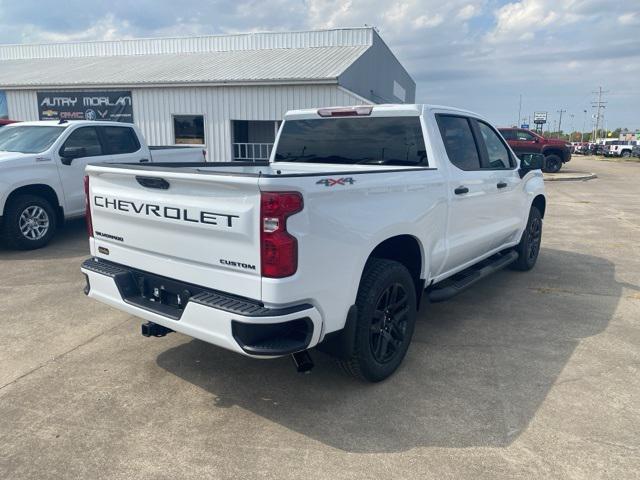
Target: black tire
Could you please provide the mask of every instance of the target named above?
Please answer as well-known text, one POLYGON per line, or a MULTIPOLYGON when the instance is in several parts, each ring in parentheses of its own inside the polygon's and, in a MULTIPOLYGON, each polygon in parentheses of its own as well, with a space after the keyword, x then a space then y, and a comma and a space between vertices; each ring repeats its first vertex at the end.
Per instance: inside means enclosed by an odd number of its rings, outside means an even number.
POLYGON ((631 152, 627 151, 623 151, 621 156, 625 158, 627 158, 631 157, 631 152))
POLYGON ((539 254, 542 235, 542 216, 537 207, 532 206, 530 212, 527 224, 519 243, 515 248, 519 256, 515 262, 511 264, 511 269, 522 271, 527 271, 532 269, 535 265, 539 254))
POLYGON ((340 365, 349 374, 359 379, 370 382, 380 382, 395 372, 404 359, 413 335, 417 313, 416 306, 416 294, 414 282, 407 268, 395 261, 373 258, 366 265, 357 295, 356 303, 358 310, 355 337, 354 354, 347 360, 339 360, 340 365))
POLYGON ((3 220, 2 235, 4 242, 11 248, 23 250, 30 250, 43 247, 51 240, 56 231, 57 221, 55 210, 47 199, 33 195, 21 195, 9 201, 6 207, 3 220))
POLYGON ((543 171, 549 173, 556 173, 561 170, 562 164, 562 160, 560 156, 553 154, 545 156, 545 159, 543 171))

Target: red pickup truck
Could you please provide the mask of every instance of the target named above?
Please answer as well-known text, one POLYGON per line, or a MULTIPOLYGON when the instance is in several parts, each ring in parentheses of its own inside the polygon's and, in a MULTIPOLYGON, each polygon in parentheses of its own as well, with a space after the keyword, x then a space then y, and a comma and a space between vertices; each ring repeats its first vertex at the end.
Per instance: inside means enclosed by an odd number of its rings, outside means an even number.
POLYGON ((571 144, 562 140, 545 138, 533 131, 519 128, 499 128, 500 132, 512 149, 516 154, 525 153, 542 153, 545 157, 545 163, 543 169, 544 172, 554 173, 559 171, 564 163, 570 161, 571 157, 571 144))

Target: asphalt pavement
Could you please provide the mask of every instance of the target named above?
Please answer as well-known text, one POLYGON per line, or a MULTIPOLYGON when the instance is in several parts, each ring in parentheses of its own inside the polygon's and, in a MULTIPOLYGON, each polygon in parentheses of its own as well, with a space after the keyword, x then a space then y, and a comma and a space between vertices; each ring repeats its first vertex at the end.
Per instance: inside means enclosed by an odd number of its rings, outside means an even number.
POLYGON ((422 306, 413 342, 403 367, 390 380, 374 385, 359 383, 339 372, 330 358, 314 352, 316 367, 310 375, 297 375, 289 358, 267 361, 251 360, 176 333, 157 339, 142 338, 139 320, 84 297, 79 264, 89 255, 83 221, 70 222, 48 248, 32 252, 0 251, 0 479, 96 479, 311 478, 494 479, 501 478, 636 479, 640 468, 640 163, 616 163, 573 157, 571 171, 594 172, 598 177, 588 181, 547 183, 549 198, 539 265, 530 273, 502 271, 448 302, 422 306))

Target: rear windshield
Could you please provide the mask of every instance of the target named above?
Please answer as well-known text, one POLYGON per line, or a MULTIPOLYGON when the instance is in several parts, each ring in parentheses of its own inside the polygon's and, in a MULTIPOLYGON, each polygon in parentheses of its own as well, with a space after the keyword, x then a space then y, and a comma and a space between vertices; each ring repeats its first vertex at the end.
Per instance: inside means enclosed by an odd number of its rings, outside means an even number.
POLYGON ((342 164, 363 164, 427 166, 427 160, 425 147, 419 117, 352 117, 350 118, 334 118, 285 121, 276 150, 275 161, 342 164))
POLYGON ((0 151, 27 153, 40 153, 45 151, 51 146, 64 130, 65 127, 49 126, 8 126, 0 130, 0 151))

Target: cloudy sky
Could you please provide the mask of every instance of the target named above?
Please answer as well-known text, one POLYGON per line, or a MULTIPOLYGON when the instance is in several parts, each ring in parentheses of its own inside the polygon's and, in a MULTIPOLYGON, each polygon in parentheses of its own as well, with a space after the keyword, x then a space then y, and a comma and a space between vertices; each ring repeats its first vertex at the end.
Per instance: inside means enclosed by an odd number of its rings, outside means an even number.
POLYGON ((112 0, 108 1, 60 0, 55 2, 28 0, 0 0, 0 43, 54 42, 260 31, 314 29, 374 25, 417 83, 417 101, 458 106, 480 112, 502 126, 517 121, 519 97, 522 93, 522 116, 532 115, 534 110, 549 111, 552 127, 560 109, 567 110, 563 117, 563 130, 570 128, 581 129, 586 115, 587 131, 591 122, 593 91, 602 86, 607 91, 606 126, 611 129, 618 127, 640 128, 640 0, 400 0, 212 0, 112 0))

